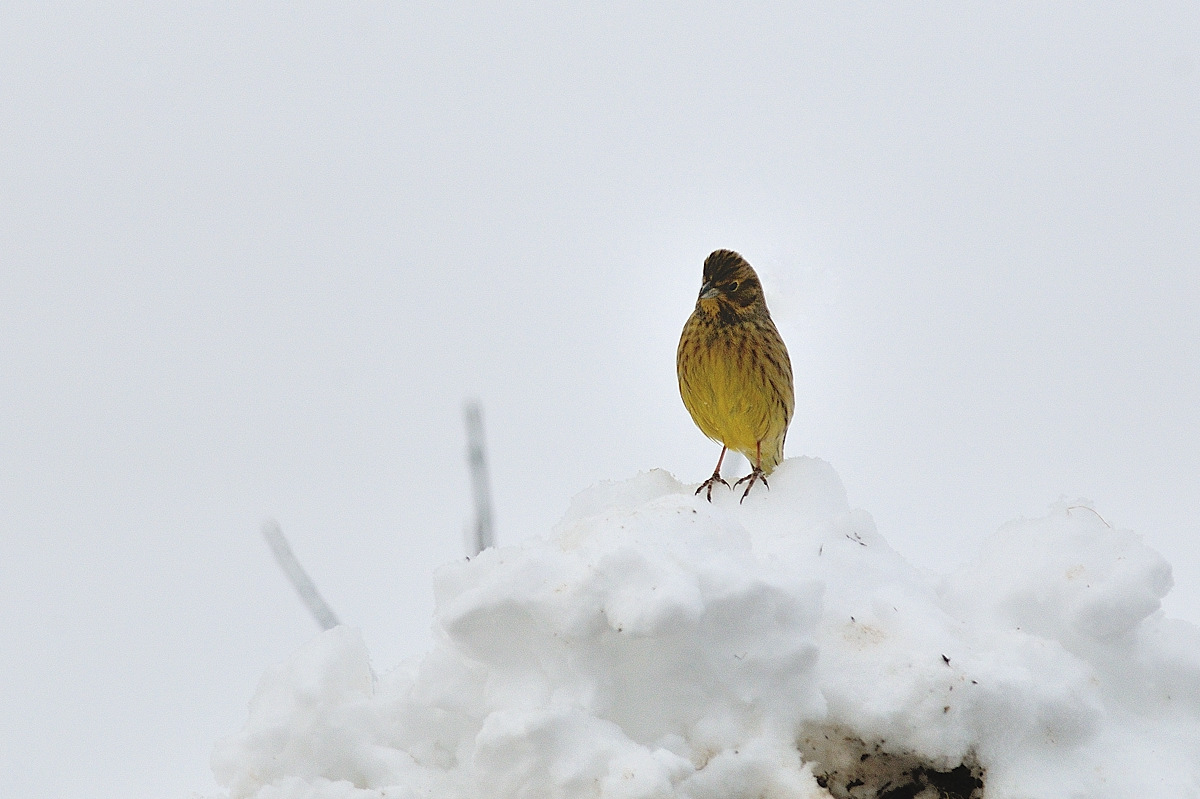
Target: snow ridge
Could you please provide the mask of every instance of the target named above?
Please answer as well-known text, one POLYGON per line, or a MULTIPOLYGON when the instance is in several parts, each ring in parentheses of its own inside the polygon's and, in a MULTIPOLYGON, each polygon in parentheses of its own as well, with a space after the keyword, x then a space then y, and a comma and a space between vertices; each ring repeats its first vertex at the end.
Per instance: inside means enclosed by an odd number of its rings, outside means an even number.
POLYGON ((661 469, 580 493, 552 534, 443 567, 436 575, 435 647, 426 656, 375 678, 360 633, 344 626, 323 633, 262 679, 244 730, 217 745, 212 767, 232 799, 408 799, 418 797, 522 799, 783 798, 900 796, 899 777, 913 781, 904 796, 1008 797, 1200 797, 1200 631, 1157 610, 1171 583, 1169 566, 1133 533, 1111 529, 1090 507, 1064 504, 1039 519, 1012 521, 985 543, 977 560, 943 578, 916 571, 879 536, 868 513, 850 508, 837 473, 822 460, 793 457, 772 473, 770 491, 756 492, 742 504, 729 492, 717 492, 711 505, 661 469))

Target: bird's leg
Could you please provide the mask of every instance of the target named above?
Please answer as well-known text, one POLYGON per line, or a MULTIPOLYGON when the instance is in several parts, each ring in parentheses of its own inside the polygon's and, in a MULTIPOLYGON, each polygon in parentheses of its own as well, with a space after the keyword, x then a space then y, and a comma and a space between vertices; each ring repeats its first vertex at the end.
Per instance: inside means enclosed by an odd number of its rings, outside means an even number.
POLYGON ((713 485, 718 482, 725 485, 728 489, 729 484, 720 477, 720 470, 727 447, 723 446, 722 451, 720 455, 715 469, 713 475, 699 486, 695 493, 698 494, 707 488, 707 499, 711 503, 711 493, 713 485))
POLYGON ((733 487, 735 488, 743 482, 749 481, 748 485, 739 502, 740 505, 749 493, 756 481, 761 480, 765 486, 769 489, 769 485, 767 481, 765 473, 761 470, 761 440, 757 444, 756 461, 750 474, 736 481, 733 487))

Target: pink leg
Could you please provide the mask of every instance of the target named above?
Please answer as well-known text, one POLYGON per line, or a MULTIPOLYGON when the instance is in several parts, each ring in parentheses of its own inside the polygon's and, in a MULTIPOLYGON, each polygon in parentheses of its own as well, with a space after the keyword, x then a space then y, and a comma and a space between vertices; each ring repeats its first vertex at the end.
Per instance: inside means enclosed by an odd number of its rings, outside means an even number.
POLYGON ((765 475, 761 469, 761 441, 758 441, 756 449, 756 460, 751 473, 735 482, 734 489, 743 482, 749 481, 748 485, 739 502, 739 504, 743 501, 749 493, 755 482, 760 480, 769 490, 769 486, 765 475))
POLYGON ((728 447, 723 446, 717 465, 712 476, 698 487, 695 493, 698 494, 703 490, 707 489, 707 499, 711 503, 711 494, 713 485, 718 482, 729 488, 728 483, 719 476, 724 455, 728 447))

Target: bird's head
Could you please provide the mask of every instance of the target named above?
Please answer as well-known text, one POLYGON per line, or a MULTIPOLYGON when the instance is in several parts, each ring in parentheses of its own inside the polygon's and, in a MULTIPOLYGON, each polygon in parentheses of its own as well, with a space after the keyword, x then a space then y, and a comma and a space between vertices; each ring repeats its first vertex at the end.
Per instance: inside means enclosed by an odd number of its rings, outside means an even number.
POLYGON ((727 315, 731 312, 741 315, 765 310, 762 286, 754 270, 739 253, 729 250, 716 250, 706 258, 703 269, 703 281, 698 300, 698 307, 710 313, 722 312, 727 315))

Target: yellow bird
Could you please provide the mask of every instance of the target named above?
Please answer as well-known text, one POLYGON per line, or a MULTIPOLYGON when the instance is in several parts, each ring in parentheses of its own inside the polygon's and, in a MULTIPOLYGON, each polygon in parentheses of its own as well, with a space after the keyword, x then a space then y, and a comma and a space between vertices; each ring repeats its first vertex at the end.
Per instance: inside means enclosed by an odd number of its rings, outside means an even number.
POLYGON ((734 487, 748 481, 742 501, 758 479, 767 485, 766 477, 784 458, 784 442, 794 408, 793 376, 789 354, 768 312, 760 282, 753 268, 741 255, 730 250, 716 250, 704 261, 702 286, 694 311, 684 326, 677 352, 677 373, 682 401, 702 433, 724 446, 712 476, 698 487, 697 494, 706 489, 709 502, 714 483, 729 484, 719 476, 725 451, 732 449, 745 455, 752 465, 751 473, 735 482, 734 487))

